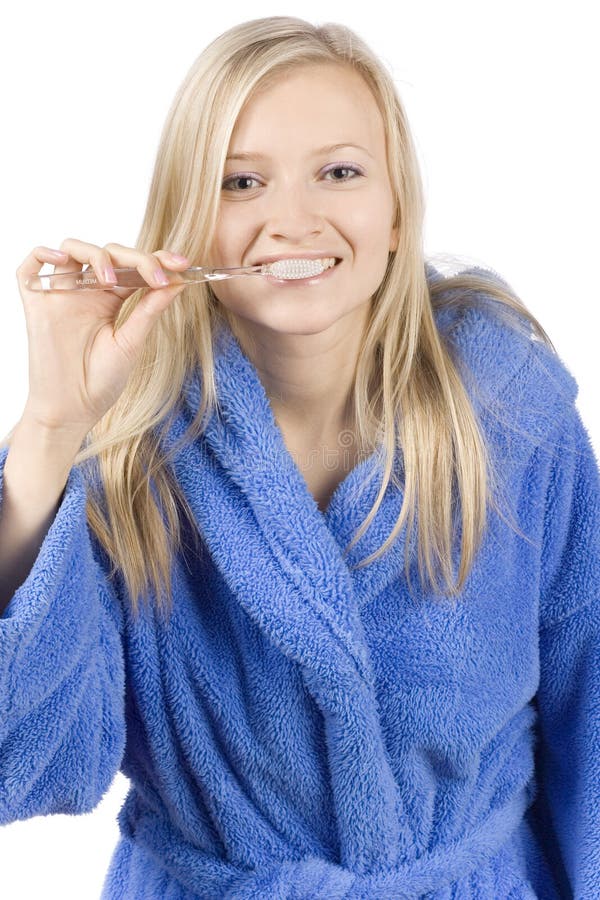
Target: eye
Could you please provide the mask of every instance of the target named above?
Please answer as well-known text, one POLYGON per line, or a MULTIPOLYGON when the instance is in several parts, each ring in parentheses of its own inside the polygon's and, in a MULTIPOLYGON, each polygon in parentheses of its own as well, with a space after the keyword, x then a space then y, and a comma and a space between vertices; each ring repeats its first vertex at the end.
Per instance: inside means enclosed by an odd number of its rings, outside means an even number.
MULTIPOLYGON (((230 176, 222 182, 222 189, 237 192, 246 192, 251 188, 246 187, 238 188, 234 187, 235 182, 247 182, 258 181, 258 179, 251 175, 242 173, 234 176, 230 176)), ((333 172, 350 172, 354 173, 353 178, 334 178, 333 182, 345 182, 363 176, 363 172, 356 166, 352 165, 344 165, 337 163, 325 170, 324 175, 325 176, 333 172)))
MULTIPOLYGON (((356 167, 352 165, 347 165, 334 164, 330 168, 326 170, 324 174, 326 175, 332 172, 354 172, 354 176, 362 176, 363 172, 356 167)), ((335 181, 343 181, 354 180, 354 177, 350 179, 346 178, 341 179, 337 178, 333 179, 335 181)))
MULTIPOLYGON (((232 187, 230 185, 237 181, 256 181, 259 180, 250 175, 241 174, 241 175, 230 176, 230 177, 225 179, 222 184, 222 189, 235 190, 240 190, 232 187)), ((243 188, 241 192, 245 192, 243 188)))

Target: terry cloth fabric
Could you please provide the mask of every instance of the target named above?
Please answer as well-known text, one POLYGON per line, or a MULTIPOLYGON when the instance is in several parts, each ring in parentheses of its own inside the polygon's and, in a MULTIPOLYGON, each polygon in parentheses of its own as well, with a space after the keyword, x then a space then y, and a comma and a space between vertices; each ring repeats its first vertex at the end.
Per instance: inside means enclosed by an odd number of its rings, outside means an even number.
MULTIPOLYGON (((99 803, 119 768, 131 781, 118 821, 121 833, 106 878, 102 898, 208 898, 290 900, 361 898, 464 900, 468 898, 599 898, 600 890, 600 490, 597 460, 575 404, 577 384, 565 365, 542 343, 507 326, 482 294, 473 308, 436 311, 438 327, 464 376, 485 430, 507 510, 522 534, 493 512, 476 562, 458 601, 436 600, 421 589, 415 564, 410 594, 404 571, 404 531, 386 554, 359 570, 354 565, 382 545, 401 509, 402 491, 390 485, 373 524, 347 556, 343 551, 375 500, 378 487, 375 456, 362 460, 342 481, 322 513, 286 447, 257 372, 229 330, 216 336, 216 376, 220 405, 202 438, 178 453, 172 465, 193 510, 201 541, 195 553, 191 534, 173 564, 174 611, 168 622, 152 606, 133 620, 120 578, 108 579, 108 560, 85 522, 86 483, 78 466, 72 468, 58 511, 31 571, 0 620, 0 823, 41 815, 89 812, 99 803)), ((181 436, 200 403, 198 377, 192 378, 166 444, 181 436)), ((1 474, 9 448, 0 450, 1 474)))

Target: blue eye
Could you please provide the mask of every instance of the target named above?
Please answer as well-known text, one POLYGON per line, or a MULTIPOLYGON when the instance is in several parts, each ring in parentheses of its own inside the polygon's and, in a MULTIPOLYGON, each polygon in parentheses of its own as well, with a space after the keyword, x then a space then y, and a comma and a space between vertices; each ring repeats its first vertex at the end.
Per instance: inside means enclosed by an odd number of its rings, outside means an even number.
MULTIPOLYGON (((248 188, 238 188, 232 187, 233 183, 243 181, 248 182, 257 181, 259 180, 250 174, 242 174, 231 176, 225 179, 222 184, 222 189, 238 192, 247 192, 248 188)), ((363 175, 362 171, 355 166, 351 165, 341 165, 336 163, 329 167, 323 174, 327 175, 331 172, 339 171, 344 172, 354 172, 353 178, 334 178, 333 181, 342 183, 363 175)))

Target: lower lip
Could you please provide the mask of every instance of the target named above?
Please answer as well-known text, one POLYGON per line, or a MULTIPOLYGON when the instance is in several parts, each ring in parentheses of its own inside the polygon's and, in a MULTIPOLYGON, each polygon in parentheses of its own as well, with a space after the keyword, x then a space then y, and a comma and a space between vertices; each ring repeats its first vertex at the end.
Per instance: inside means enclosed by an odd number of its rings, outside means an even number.
POLYGON ((315 283, 320 283, 328 279, 341 264, 341 261, 336 264, 323 271, 322 273, 304 278, 280 278, 273 275, 265 275, 267 280, 280 286, 292 286, 296 285, 303 286, 315 283))

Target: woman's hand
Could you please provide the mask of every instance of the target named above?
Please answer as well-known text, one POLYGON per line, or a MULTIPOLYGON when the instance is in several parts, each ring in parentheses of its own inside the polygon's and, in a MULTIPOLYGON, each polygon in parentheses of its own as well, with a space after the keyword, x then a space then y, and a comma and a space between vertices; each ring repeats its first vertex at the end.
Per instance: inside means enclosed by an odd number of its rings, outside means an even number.
POLYGON ((187 259, 177 260, 166 249, 148 253, 114 243, 102 247, 74 239, 66 239, 61 245, 62 257, 44 247, 36 247, 25 259, 16 273, 25 312, 29 347, 29 392, 25 409, 27 417, 45 428, 85 436, 114 404, 122 393, 148 334, 159 317, 186 285, 182 282, 165 287, 158 280, 164 269, 185 270, 191 264, 187 259), (55 274, 80 270, 88 263, 102 284, 110 284, 110 267, 135 267, 148 283, 150 290, 138 303, 125 323, 115 332, 115 321, 123 303, 136 289, 116 287, 111 290, 102 290, 33 292, 25 287, 26 280, 40 271, 44 263, 55 264, 55 274))

